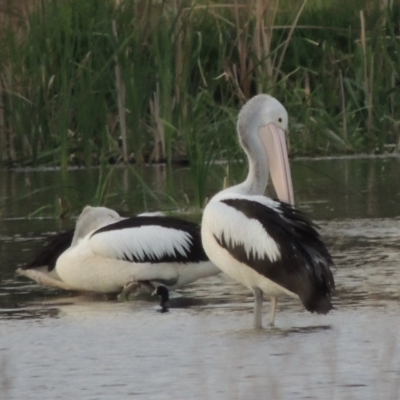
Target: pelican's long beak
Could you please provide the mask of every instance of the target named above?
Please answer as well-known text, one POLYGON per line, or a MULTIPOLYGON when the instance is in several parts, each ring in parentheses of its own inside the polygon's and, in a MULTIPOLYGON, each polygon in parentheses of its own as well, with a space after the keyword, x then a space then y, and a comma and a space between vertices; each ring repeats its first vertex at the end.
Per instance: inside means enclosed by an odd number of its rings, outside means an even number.
POLYGON ((267 155, 270 173, 273 185, 279 200, 290 204, 294 206, 294 201, 293 188, 287 149, 285 135, 285 131, 275 125, 275 124, 272 123, 260 128, 258 133, 267 155))

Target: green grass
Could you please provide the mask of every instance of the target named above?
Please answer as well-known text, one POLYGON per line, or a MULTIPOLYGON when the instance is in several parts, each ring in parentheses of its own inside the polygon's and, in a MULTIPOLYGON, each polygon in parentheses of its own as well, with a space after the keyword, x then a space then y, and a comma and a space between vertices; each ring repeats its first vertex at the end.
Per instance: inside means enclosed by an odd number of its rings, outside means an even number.
POLYGON ((311 155, 369 152, 399 143, 400 95, 397 89, 400 79, 399 4, 394 1, 391 9, 377 9, 373 1, 298 1, 285 0, 263 1, 168 1, 126 0, 117 5, 112 0, 97 2, 42 0, 20 23, 19 27, 5 25, 0 31, 0 132, 1 162, 6 165, 93 165, 126 161, 141 163, 163 161, 170 164, 183 159, 188 160, 197 186, 197 204, 203 203, 208 167, 217 157, 235 161, 240 153, 233 135, 235 115, 246 99, 259 92, 271 93, 283 102, 290 114, 290 149, 292 154, 311 155))

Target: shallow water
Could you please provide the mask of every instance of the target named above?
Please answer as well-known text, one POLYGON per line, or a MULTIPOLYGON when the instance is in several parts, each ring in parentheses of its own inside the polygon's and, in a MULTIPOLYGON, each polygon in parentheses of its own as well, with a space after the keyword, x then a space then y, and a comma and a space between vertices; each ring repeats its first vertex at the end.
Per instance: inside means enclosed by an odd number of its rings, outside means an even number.
MULTIPOLYGON (((279 301, 275 328, 267 328, 269 302, 265 301, 264 331, 252 331, 252 296, 247 290, 224 275, 201 280, 180 291, 181 297, 174 300, 169 313, 161 314, 156 299, 144 297, 123 303, 42 288, 14 275, 15 268, 28 260, 32 251, 40 246, 43 234, 56 231, 61 227, 55 219, 22 219, 29 205, 40 201, 35 198, 5 207, 0 226, 0 325, 0 399, 108 399, 112 398, 165 399, 395 399, 400 398, 400 285, 400 184, 398 177, 399 159, 374 160, 341 160, 299 161, 292 172, 299 206, 317 220, 336 263, 334 272, 337 288, 334 300, 335 310, 325 317, 307 313, 298 301, 286 298, 279 301)), ((0 199, 8 197, 12 189, 1 192, 0 199)), ((14 182, 25 179, 13 177, 14 182)))

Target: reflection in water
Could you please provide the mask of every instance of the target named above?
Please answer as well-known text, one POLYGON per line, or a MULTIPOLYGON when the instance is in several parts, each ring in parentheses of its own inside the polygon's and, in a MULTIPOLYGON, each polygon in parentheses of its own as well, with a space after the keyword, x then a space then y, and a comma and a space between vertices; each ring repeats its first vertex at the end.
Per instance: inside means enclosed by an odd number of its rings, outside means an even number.
POLYGON ((7 320, 16 319, 18 320, 35 319, 35 320, 43 318, 56 317, 58 316, 59 312, 58 308, 46 308, 42 305, 37 308, 33 307, 25 307, 9 309, 0 309, 0 320, 4 319, 7 320))
MULTIPOLYGON (((223 274, 205 279, 180 290, 181 297, 172 299, 170 313, 158 314, 158 299, 146 296, 124 303, 39 287, 14 273, 15 268, 28 260, 30 252, 39 246, 43 234, 71 227, 73 220, 62 226, 54 219, 14 219, 25 215, 50 198, 56 197, 57 172, 6 173, 0 184, 0 202, 8 204, 3 209, 5 219, 0 220, 0 316, 2 328, 0 343, 0 392, 10 399, 76 398, 91 399, 129 398, 148 399, 243 399, 247 398, 292 399, 306 398, 317 399, 396 399, 400 397, 400 332, 400 183, 397 177, 399 159, 358 160, 299 161, 292 164, 298 204, 319 220, 323 235, 333 255, 336 265, 334 272, 337 288, 334 299, 335 310, 325 317, 306 312, 300 302, 290 298, 279 300, 276 327, 257 331, 248 328, 252 318, 252 293, 223 274), (40 191, 22 199, 22 194, 27 188, 27 176, 31 186, 40 191), (47 185, 53 188, 44 193, 39 190, 47 185)), ((156 208, 157 202, 144 191, 130 194, 133 184, 128 174, 120 178, 133 211, 156 208)), ((69 178, 69 184, 83 185, 87 176, 84 171, 76 171, 76 175, 69 178)), ((74 201, 81 206, 90 200, 91 193, 82 191, 74 201)), ((163 169, 160 173, 158 186, 168 191, 163 169)), ((122 198, 110 196, 107 200, 119 205, 122 198)), ((176 193, 191 192, 184 188, 189 183, 181 182, 182 186, 176 193)), ((264 310, 268 312, 270 304, 266 300, 264 310)), ((96 171, 91 171, 92 179, 96 181, 96 171)), ((88 190, 97 186, 87 183, 88 190)), ((153 176, 145 179, 152 183, 153 176)))
POLYGON ((331 329, 334 327, 331 325, 317 325, 315 326, 295 327, 287 329, 279 329, 278 327, 278 333, 279 333, 285 336, 288 335, 295 333, 304 334, 317 332, 331 329))
POLYGON ((397 176, 400 166, 400 158, 367 158, 365 159, 339 159, 308 161, 300 160, 292 163, 292 170, 295 177, 294 182, 297 201, 300 207, 310 212, 314 219, 353 218, 365 218, 394 217, 400 215, 400 181, 397 176))
MULTIPOLYGON (((181 167, 168 170, 166 166, 136 167, 126 168, 115 167, 103 172, 100 179, 100 170, 96 168, 71 170, 67 173, 53 169, 12 171, 0 170, 0 214, 7 218, 26 216, 41 210, 38 214, 54 217, 56 200, 61 197, 67 200, 76 215, 87 204, 95 205, 96 196, 103 187, 106 179, 109 184, 106 191, 105 203, 108 207, 131 213, 137 213, 147 210, 187 208, 189 204, 194 204, 196 182, 192 180, 188 168, 181 167)), ((292 161, 292 172, 295 189, 295 196, 300 207, 308 211, 314 219, 391 217, 400 215, 400 181, 397 174, 400 169, 400 158, 371 158, 310 160, 306 159, 292 161)), ((208 197, 221 189, 225 171, 225 165, 216 165, 209 175, 208 197)), ((231 175, 241 177, 241 173, 234 173, 234 170, 243 170, 242 164, 231 165, 231 175)))

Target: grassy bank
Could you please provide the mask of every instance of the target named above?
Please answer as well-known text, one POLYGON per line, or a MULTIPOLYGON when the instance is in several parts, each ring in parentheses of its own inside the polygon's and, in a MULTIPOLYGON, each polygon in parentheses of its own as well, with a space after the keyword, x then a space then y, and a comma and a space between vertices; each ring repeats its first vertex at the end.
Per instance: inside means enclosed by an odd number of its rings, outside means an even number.
POLYGON ((12 12, 13 18, 5 18, 0 34, 0 155, 2 164, 56 164, 61 166, 125 161, 148 162, 188 160, 199 188, 205 180, 209 164, 216 158, 234 159, 241 156, 232 132, 238 109, 245 99, 259 92, 271 93, 284 103, 290 114, 290 148, 292 154, 323 154, 383 151, 386 145, 399 145, 400 95, 398 88, 400 77, 400 5, 396 2, 389 6, 363 1, 294 1, 289 0, 215 1, 162 1, 134 0, 84 2, 80 0, 38 0, 36 7, 2 10, 4 15, 12 12))

